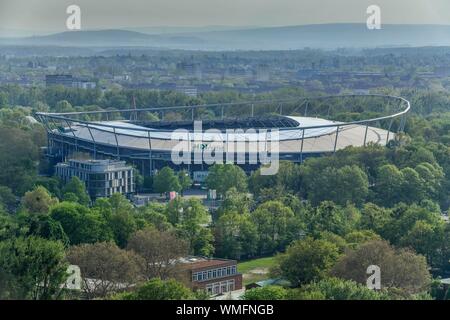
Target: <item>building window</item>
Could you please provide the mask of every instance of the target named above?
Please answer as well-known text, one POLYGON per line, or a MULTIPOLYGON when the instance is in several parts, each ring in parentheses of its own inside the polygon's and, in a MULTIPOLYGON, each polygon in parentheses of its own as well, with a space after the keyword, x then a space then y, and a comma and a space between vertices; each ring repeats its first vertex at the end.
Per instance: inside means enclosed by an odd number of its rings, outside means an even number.
POLYGON ((198 279, 198 274, 197 273, 193 273, 192 280, 193 281, 197 281, 198 279))
POLYGON ((221 282, 221 288, 220 292, 222 293, 227 292, 227 282, 225 281, 226 282, 221 282))
POLYGON ((234 280, 230 280, 228 281, 227 282, 227 291, 234 291, 235 287, 235 283, 234 280))

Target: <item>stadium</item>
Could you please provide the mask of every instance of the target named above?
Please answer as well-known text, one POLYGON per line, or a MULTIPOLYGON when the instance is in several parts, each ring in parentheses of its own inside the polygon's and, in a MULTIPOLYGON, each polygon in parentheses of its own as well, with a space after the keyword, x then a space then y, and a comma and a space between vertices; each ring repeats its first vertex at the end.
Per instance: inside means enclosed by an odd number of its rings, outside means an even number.
POLYGON ((47 154, 55 162, 64 161, 78 153, 87 153, 94 159, 121 159, 133 164, 146 176, 165 166, 187 169, 191 172, 204 172, 213 160, 220 158, 223 162, 239 164, 248 173, 264 163, 261 154, 269 155, 276 152, 279 159, 300 162, 309 157, 332 153, 350 146, 365 146, 369 144, 387 145, 403 131, 407 114, 410 110, 410 102, 401 97, 382 95, 338 95, 340 96, 302 97, 279 100, 223 103, 186 106, 161 106, 149 108, 62 113, 36 113, 35 117, 45 126, 48 134, 47 154), (173 153, 175 149, 189 150, 189 154, 183 163, 173 162, 173 153), (199 161, 195 158, 197 153, 208 154, 199 161))

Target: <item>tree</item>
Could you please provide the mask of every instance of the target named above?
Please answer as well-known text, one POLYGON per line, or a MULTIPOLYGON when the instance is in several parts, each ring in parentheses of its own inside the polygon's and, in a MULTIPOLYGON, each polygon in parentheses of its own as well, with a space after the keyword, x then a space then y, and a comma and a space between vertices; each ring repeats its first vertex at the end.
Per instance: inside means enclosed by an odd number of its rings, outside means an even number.
POLYGON ((382 232, 385 228, 387 224, 391 221, 392 212, 388 209, 383 208, 376 205, 372 203, 366 203, 363 207, 361 211, 361 219, 360 224, 363 229, 370 229, 378 233, 382 232))
POLYGON ((401 187, 401 195, 404 202, 409 203, 415 202, 419 202, 424 199, 425 195, 424 188, 424 182, 421 178, 417 171, 411 168, 407 167, 400 170, 403 177, 403 183, 401 187))
POLYGON ((146 227, 154 227, 159 230, 164 231, 169 229, 173 226, 168 222, 168 219, 166 213, 166 206, 163 204, 155 202, 151 202, 144 206, 137 208, 136 217, 136 222, 138 226, 138 229, 143 229, 146 227))
POLYGON ((389 164, 380 167, 377 177, 376 177, 374 189, 376 197, 377 203, 383 206, 387 207, 391 207, 395 204, 401 201, 401 190, 404 183, 404 178, 402 172, 394 165, 389 164))
POLYGON ((256 210, 251 213, 251 219, 256 227, 257 233, 258 253, 263 254, 272 253, 276 250, 280 250, 293 240, 298 239, 302 236, 303 232, 301 223, 289 207, 284 206, 280 201, 269 201, 260 205, 256 210))
POLYGON ((18 215, 17 222, 25 236, 33 236, 40 237, 45 239, 59 241, 65 245, 68 245, 69 241, 68 237, 64 231, 62 226, 60 222, 54 220, 48 213, 36 215, 36 214, 23 213, 18 215))
POLYGON ((342 257, 333 269, 332 274, 340 278, 356 281, 361 284, 365 284, 367 279, 367 268, 372 265, 378 266, 381 271, 381 287, 386 289, 393 288, 401 289, 410 294, 421 292, 425 290, 430 283, 430 276, 425 258, 407 249, 394 249, 385 240, 375 240, 361 245, 354 250, 349 251, 346 255, 342 257))
POLYGON ((119 193, 116 193, 107 199, 101 198, 97 199, 94 206, 94 209, 98 209, 99 213, 103 216, 113 234, 114 240, 119 247, 124 248, 131 234, 137 230, 137 223, 133 207, 129 200, 119 193))
POLYGON ((194 297, 192 292, 181 283, 173 279, 165 280, 155 278, 150 280, 141 286, 137 288, 134 292, 126 293, 121 294, 116 296, 116 299, 123 300, 182 300, 191 299, 194 297))
POLYGON ((12 190, 14 194, 21 195, 26 191, 31 189, 36 173, 40 155, 39 150, 40 145, 35 143, 35 139, 32 135, 33 131, 25 131, 21 129, 0 125, 0 166, 2 169, 0 172, 0 185, 8 187, 12 190))
POLYGON ((170 223, 175 226, 178 235, 182 238, 188 241, 191 254, 209 256, 213 253, 214 249, 212 244, 213 236, 210 229, 205 226, 210 223, 210 215, 206 208, 202 204, 200 200, 192 198, 187 200, 185 200, 179 197, 168 203, 166 210, 166 214, 170 223))
POLYGON ((252 222, 248 213, 241 214, 234 212, 225 212, 219 219, 215 225, 214 232, 216 255, 220 257, 227 258, 240 259, 243 257, 251 257, 256 253, 257 247, 257 230, 255 226, 252 222))
POLYGON ((52 207, 50 211, 51 217, 56 221, 60 222, 69 239, 71 245, 76 245, 82 243, 93 243, 101 241, 107 241, 111 240, 113 236, 111 231, 108 227, 107 222, 103 216, 95 210, 91 210, 88 208, 76 203, 66 202, 62 202, 52 207))
POLYGON ((273 175, 261 175, 261 169, 256 170, 249 178, 249 186, 251 191, 258 196, 263 192, 263 190, 275 188, 280 190, 282 194, 289 192, 298 192, 301 184, 300 168, 301 167, 290 161, 280 161, 278 170, 277 174, 273 175))
POLYGON ((4 205, 3 206, 7 211, 11 212, 15 208, 17 201, 15 196, 10 188, 6 186, 1 186, 0 184, 0 205, 4 205))
POLYGON ((326 167, 322 172, 315 172, 312 170, 307 170, 303 169, 304 183, 306 187, 308 199, 314 204, 317 204, 325 200, 332 201, 340 205, 344 205, 348 202, 354 203, 358 206, 362 205, 367 197, 369 184, 367 175, 362 169, 355 165, 350 166, 344 166, 341 168, 326 167))
POLYGON ((287 249, 285 253, 277 256, 277 269, 275 272, 279 273, 281 277, 290 281, 295 286, 308 283, 312 281, 318 281, 327 277, 330 271, 334 265, 339 255, 338 249, 334 244, 324 240, 315 240, 308 236, 307 238, 293 242, 287 249))
POLYGON ((420 205, 414 204, 410 205, 402 204, 395 206, 392 210, 392 220, 380 231, 380 235, 394 244, 399 244, 402 235, 406 234, 413 228, 417 221, 423 221, 433 226, 437 226, 442 223, 439 208, 431 208, 426 202, 422 202, 420 205))
POLYGON ((251 208, 253 204, 253 199, 247 193, 238 192, 236 188, 232 187, 227 191, 220 207, 218 211, 219 216, 226 212, 235 212, 243 214, 245 213, 249 213, 251 208))
POLYGON ((21 234, 23 234, 23 229, 22 231, 20 227, 14 216, 11 215, 5 212, 3 208, 0 205, 0 241, 12 239, 21 234))
POLYGON ((445 222, 434 224, 419 219, 409 231, 399 240, 401 246, 413 248, 418 253, 424 255, 429 263, 434 266, 434 261, 438 262, 442 260, 440 256, 445 251, 442 250, 442 244, 445 240, 445 222))
POLYGON ((329 201, 325 201, 315 208, 307 208, 303 213, 303 218, 306 222, 310 233, 317 234, 323 231, 327 231, 342 236, 354 229, 358 225, 361 216, 358 210, 354 206, 350 205, 343 208, 329 201))
POLYGON ((215 164, 209 168, 208 176, 206 178, 205 182, 209 189, 213 189, 217 191, 221 196, 225 196, 226 192, 233 187, 239 192, 247 192, 247 178, 244 171, 239 167, 235 165, 231 164, 215 164))
POLYGON ((153 187, 154 191, 155 191, 162 194, 171 191, 176 191, 176 192, 180 191, 181 187, 179 182, 178 177, 170 167, 164 167, 154 176, 153 181, 153 187))
POLYGON ((286 298, 287 294, 288 291, 282 287, 278 286, 265 286, 267 287, 257 288, 251 289, 246 291, 242 298, 244 300, 283 300, 286 298))
POLYGON ((311 298, 316 299, 325 300, 386 300, 390 298, 386 292, 380 292, 372 290, 363 285, 350 280, 344 280, 336 278, 327 278, 314 283, 309 284, 300 288, 301 289, 292 290, 288 295, 288 299, 297 300, 310 300, 311 298))
POLYGON ((438 199, 442 185, 443 180, 445 175, 442 168, 438 164, 432 165, 431 163, 423 162, 416 166, 415 170, 418 174, 422 182, 422 187, 427 196, 431 199, 438 199))
POLYGON ((58 203, 58 198, 52 198, 48 191, 42 186, 38 186, 32 191, 26 192, 22 200, 22 204, 25 209, 30 213, 37 214, 44 214, 49 212, 49 208, 54 204, 58 203))
POLYGON ((145 259, 145 276, 147 280, 156 277, 164 279, 176 276, 178 265, 176 262, 179 258, 186 256, 189 252, 189 248, 187 242, 177 237, 173 232, 167 231, 162 231, 153 228, 149 228, 138 231, 132 235, 128 242, 127 249, 135 252, 145 259))
POLYGON ((77 202, 83 205, 87 205, 89 204, 91 200, 88 194, 87 194, 85 185, 78 177, 74 176, 70 180, 63 188, 62 192, 63 194, 63 199, 67 201, 70 201, 75 199, 77 200, 73 202, 77 202))
POLYGON ((58 297, 61 292, 60 287, 67 278, 64 247, 61 242, 47 240, 36 237, 21 237, 0 242, 0 277, 7 283, 2 283, 3 291, 0 291, 0 296, 7 294, 1 298, 16 299, 54 299, 58 297))
POLYGON ((178 178, 180 186, 180 191, 183 192, 190 188, 192 185, 192 180, 190 177, 189 172, 185 170, 182 170, 178 172, 178 178))
POLYGON ((375 233, 371 230, 355 230, 345 235, 345 239, 349 248, 355 248, 364 243, 375 240, 381 240, 381 237, 377 234, 375 233))
POLYGON ((133 252, 120 249, 113 242, 99 242, 92 244, 84 244, 72 247, 68 251, 67 258, 70 263, 80 267, 82 278, 82 289, 87 299, 92 299, 98 297, 105 297, 112 293, 125 290, 133 286, 142 279, 142 271, 144 267, 144 263, 143 259, 133 252))

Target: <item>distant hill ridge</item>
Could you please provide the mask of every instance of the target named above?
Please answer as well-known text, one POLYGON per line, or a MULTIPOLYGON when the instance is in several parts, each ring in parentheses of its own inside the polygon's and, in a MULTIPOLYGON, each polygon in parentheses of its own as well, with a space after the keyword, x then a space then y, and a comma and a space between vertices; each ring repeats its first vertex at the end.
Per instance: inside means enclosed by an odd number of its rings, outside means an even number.
POLYGON ((365 24, 351 23, 274 27, 268 27, 246 28, 238 30, 197 31, 189 32, 150 34, 128 30, 117 29, 105 30, 70 31, 50 35, 19 38, 6 38, 0 39, 0 44, 69 46, 82 47, 109 47, 114 46, 118 47, 135 46, 201 50, 277 50, 300 49, 307 47, 315 48, 332 49, 342 47, 367 48, 380 47, 396 47, 445 46, 450 45, 450 26, 444 25, 383 25, 381 30, 368 30, 365 24))

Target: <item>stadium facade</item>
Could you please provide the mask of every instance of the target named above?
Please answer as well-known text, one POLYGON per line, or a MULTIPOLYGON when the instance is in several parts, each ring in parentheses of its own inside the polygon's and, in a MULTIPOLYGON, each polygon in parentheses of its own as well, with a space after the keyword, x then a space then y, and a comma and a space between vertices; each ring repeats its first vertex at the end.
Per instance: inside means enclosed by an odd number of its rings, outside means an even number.
POLYGON ((140 109, 114 110, 64 113, 35 113, 36 118, 46 127, 48 135, 48 156, 56 162, 64 161, 72 157, 77 153, 88 153, 92 159, 111 159, 124 160, 135 165, 143 175, 152 175, 156 170, 168 165, 178 169, 186 169, 192 172, 206 170, 211 161, 207 160, 206 153, 213 161, 221 157, 223 162, 232 162, 242 166, 247 172, 256 169, 263 161, 261 154, 267 156, 277 152, 278 159, 301 162, 308 157, 331 153, 349 146, 364 146, 370 143, 384 145, 390 143, 404 128, 407 114, 410 110, 410 102, 400 97, 381 95, 341 95, 310 98, 305 97, 272 101, 260 101, 212 104, 206 105, 157 107, 140 109), (183 163, 173 162, 173 153, 176 148, 191 151, 188 160, 183 163), (201 162, 195 157, 202 153, 201 162), (217 155, 218 150, 222 151, 223 155, 217 155))

